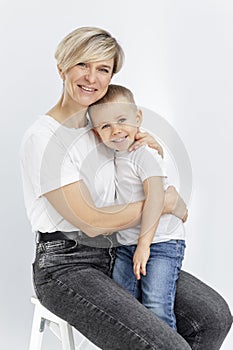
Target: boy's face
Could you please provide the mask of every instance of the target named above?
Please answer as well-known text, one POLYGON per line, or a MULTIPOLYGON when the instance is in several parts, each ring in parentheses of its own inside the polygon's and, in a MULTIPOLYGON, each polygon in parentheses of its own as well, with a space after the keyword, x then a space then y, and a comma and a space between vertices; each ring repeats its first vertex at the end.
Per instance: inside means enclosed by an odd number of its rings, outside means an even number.
POLYGON ((134 141, 135 140, 135 136, 141 123, 142 114, 141 113, 134 104, 130 103, 124 98, 118 99, 113 102, 95 106, 91 107, 90 115, 93 123, 94 129, 97 133, 105 145, 112 149, 120 151, 127 150, 134 141))

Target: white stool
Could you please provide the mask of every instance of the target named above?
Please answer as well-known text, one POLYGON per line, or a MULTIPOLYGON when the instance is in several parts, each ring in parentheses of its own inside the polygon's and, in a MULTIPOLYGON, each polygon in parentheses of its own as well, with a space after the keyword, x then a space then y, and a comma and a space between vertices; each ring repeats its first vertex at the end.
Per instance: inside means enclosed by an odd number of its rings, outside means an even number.
POLYGON ((72 326, 68 324, 68 323, 51 312, 42 305, 36 297, 31 297, 31 302, 35 305, 33 321, 31 334, 30 345, 29 350, 41 350, 43 334, 46 323, 53 332, 61 341, 63 350, 75 350, 80 349, 82 343, 86 343, 89 341, 84 337, 77 348, 76 346, 75 348, 72 326))

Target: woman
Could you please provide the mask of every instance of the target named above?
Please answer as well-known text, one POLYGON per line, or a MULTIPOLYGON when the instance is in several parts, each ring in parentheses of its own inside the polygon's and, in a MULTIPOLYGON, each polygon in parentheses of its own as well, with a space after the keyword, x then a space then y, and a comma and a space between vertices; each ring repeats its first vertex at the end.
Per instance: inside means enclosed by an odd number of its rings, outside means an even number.
MULTIPOLYGON (((57 104, 37 120, 25 133, 21 149, 21 160, 26 210, 34 232, 38 232, 38 240, 35 260, 33 266, 35 291, 42 304, 54 313, 66 320, 100 348, 109 350, 120 349, 124 350, 149 349, 219 349, 231 326, 232 318, 227 305, 220 295, 189 274, 182 272, 177 287, 176 310, 178 334, 171 329, 120 287, 109 277, 114 259, 115 231, 133 226, 139 222, 143 203, 133 203, 123 208, 114 206, 103 208, 96 208, 84 183, 81 170, 82 163, 90 150, 96 149, 96 156, 102 168, 108 158, 102 151, 101 146, 90 132, 86 114, 87 107, 102 97, 106 92, 112 76, 120 70, 123 60, 123 52, 116 40, 107 32, 99 28, 84 27, 75 30, 64 38, 59 45, 55 55, 60 75, 63 81, 63 93, 57 104)), ((184 204, 171 187, 165 194, 164 212, 171 212, 180 217, 184 217, 184 204)), ((111 176, 106 176, 102 190, 111 195, 113 192, 111 176)), ((145 143, 144 137, 140 142, 145 143)))

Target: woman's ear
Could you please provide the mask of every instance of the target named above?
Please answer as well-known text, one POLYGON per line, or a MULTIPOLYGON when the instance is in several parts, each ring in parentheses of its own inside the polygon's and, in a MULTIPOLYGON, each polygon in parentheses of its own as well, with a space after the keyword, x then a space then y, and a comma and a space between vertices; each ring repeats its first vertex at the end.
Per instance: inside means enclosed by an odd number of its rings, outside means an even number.
POLYGON ((57 67, 59 74, 63 81, 65 80, 65 75, 61 68, 60 68, 58 64, 57 67))
POLYGON ((142 112, 139 108, 137 111, 137 112, 136 120, 137 124, 138 129, 141 125, 142 121, 142 112))

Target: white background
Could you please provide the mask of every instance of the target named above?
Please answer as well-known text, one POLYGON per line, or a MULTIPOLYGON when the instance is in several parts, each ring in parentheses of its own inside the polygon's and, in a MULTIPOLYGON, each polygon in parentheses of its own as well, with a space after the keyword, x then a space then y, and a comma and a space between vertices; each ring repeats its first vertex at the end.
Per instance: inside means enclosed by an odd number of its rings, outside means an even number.
MULTIPOLYGON (((1 251, 0 311, 1 349, 24 350, 28 348, 33 309, 29 299, 33 292, 31 278, 31 264, 34 253, 34 238, 25 213, 19 165, 18 150, 23 132, 34 120, 37 115, 43 113, 57 101, 62 88, 62 84, 56 71, 56 65, 53 55, 59 41, 72 30, 80 26, 98 26, 108 30, 120 41, 126 54, 125 66, 113 81, 130 87, 134 92, 138 104, 155 111, 165 118, 178 133, 185 146, 192 164, 193 178, 192 198, 189 204, 190 215, 186 227, 188 234, 184 268, 217 290, 226 300, 233 311, 232 253, 233 241, 232 206, 233 172, 232 163, 233 137, 233 4, 231 0, 163 0, 129 1, 91 0, 87 1, 69 0, 64 1, 34 0, 1 0, 0 7, 0 78, 1 100, 0 107, 1 125, 0 129, 1 175, 1 251)), ((232 330, 223 345, 222 350, 231 350, 233 341, 232 330)), ((47 335, 47 349, 54 350, 60 348, 47 335)))

